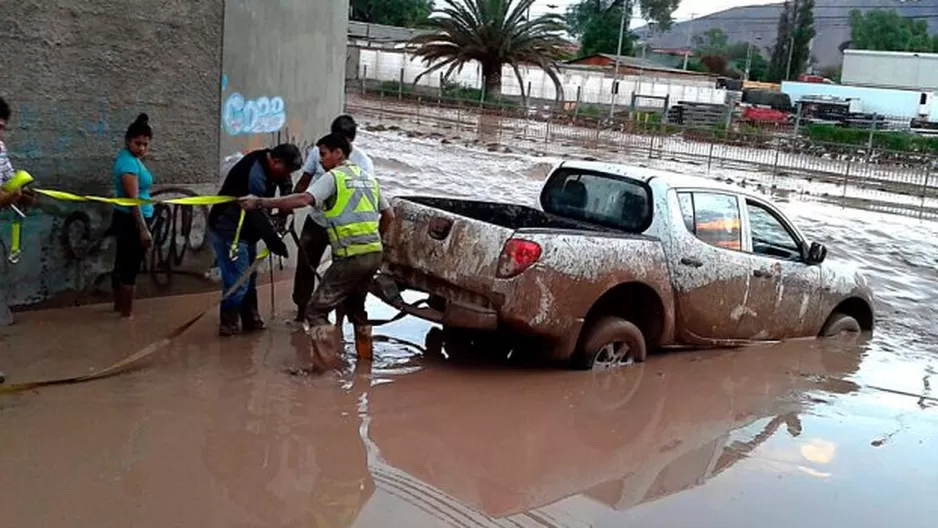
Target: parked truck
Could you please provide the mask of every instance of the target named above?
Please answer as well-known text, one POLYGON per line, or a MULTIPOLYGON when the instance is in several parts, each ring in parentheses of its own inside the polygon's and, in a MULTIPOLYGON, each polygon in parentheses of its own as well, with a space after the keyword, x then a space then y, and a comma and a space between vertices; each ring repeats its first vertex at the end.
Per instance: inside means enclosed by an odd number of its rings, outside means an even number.
POLYGON ((623 165, 573 161, 560 164, 546 179, 537 207, 437 197, 400 197, 392 201, 395 218, 385 236, 385 262, 373 291, 384 301, 411 314, 441 324, 444 338, 474 341, 489 348, 534 342, 554 360, 568 360, 577 368, 591 369, 608 368, 645 360, 649 348, 684 346, 720 346, 807 336, 825 336, 872 331, 874 318, 872 294, 862 274, 826 259, 827 249, 821 244, 809 241, 777 207, 758 195, 713 181, 623 165), (416 290, 427 295, 425 308, 405 304, 401 291, 416 290))

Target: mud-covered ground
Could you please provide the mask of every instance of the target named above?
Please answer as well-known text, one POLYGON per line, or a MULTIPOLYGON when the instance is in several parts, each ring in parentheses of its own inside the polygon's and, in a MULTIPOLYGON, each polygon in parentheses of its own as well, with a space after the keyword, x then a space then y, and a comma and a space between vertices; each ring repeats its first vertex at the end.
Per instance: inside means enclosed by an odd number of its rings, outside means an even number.
MULTIPOLYGON (((652 356, 646 364, 600 374, 560 371, 524 365, 443 360, 420 352, 428 324, 409 318, 380 329, 373 368, 352 365, 343 375, 304 380, 281 373, 303 347, 291 340, 289 283, 278 283, 271 308, 268 287, 261 290, 262 310, 275 313, 268 333, 222 340, 215 336, 217 317, 210 314, 141 369, 101 381, 0 397, 0 508, 2 525, 55 527, 294 526, 727 527, 934 526, 938 515, 938 393, 931 387, 938 369, 932 315, 936 300, 936 224, 802 200, 793 192, 783 206, 808 235, 828 245, 832 257, 853 260, 868 274, 878 297, 878 328, 872 340, 856 345, 808 340, 746 349, 672 353, 652 356)), ((0 365, 12 382, 90 371, 146 345, 191 316, 211 307, 218 294, 144 300, 133 322, 118 322, 105 305, 21 314, 16 326, 0 329, 0 365)), ((531 203, 536 200, 540 181, 555 158, 499 152, 386 132, 364 133, 359 143, 371 153, 389 194, 439 194, 531 203)), ((394 315, 388 307, 371 303, 374 319, 394 315)))

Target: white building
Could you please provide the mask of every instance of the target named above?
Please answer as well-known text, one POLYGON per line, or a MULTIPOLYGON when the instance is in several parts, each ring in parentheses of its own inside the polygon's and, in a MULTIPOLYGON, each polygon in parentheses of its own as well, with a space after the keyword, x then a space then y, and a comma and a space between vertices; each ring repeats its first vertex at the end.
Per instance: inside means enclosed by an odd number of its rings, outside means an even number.
MULTIPOLYGON (((716 88, 711 79, 692 79, 684 80, 660 76, 651 71, 638 75, 624 75, 620 77, 618 95, 613 95, 614 76, 612 71, 594 67, 575 65, 561 65, 559 69, 563 90, 563 101, 568 102, 578 101, 582 104, 612 104, 614 96, 616 105, 630 105, 632 93, 657 99, 641 99, 640 104, 654 107, 655 102, 667 96, 672 104, 682 101, 717 104, 725 104, 726 90, 716 88)), ((401 46, 396 49, 380 48, 359 48, 349 56, 357 58, 357 79, 413 83, 428 66, 401 46)), ((533 66, 522 66, 520 70, 526 93, 532 98, 550 100, 556 99, 556 91, 552 81, 541 69, 533 66)), ((474 64, 453 73, 447 81, 473 88, 482 88, 481 68, 474 64)), ((509 96, 520 96, 522 91, 512 67, 505 65, 502 76, 502 93, 509 96)), ((442 73, 434 73, 420 78, 417 85, 433 88, 440 88, 442 73)))

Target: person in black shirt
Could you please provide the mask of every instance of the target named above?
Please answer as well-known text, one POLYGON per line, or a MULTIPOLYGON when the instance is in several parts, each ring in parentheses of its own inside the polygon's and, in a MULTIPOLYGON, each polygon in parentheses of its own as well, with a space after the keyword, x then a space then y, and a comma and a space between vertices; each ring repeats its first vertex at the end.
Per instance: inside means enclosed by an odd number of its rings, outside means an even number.
MULTIPOLYGON (((238 203, 213 205, 209 215, 209 236, 222 276, 223 292, 228 291, 247 270, 256 258, 258 241, 263 240, 272 253, 286 257, 287 249, 267 213, 261 210, 245 211, 245 216, 238 243, 232 260, 232 247, 242 210, 238 203)), ((254 151, 241 158, 230 170, 218 194, 224 196, 261 195, 272 198, 279 188, 282 195, 290 194, 292 189, 291 174, 302 167, 302 156, 299 149, 293 144, 281 144, 274 148, 254 151)), ((259 314, 255 272, 250 279, 221 304, 219 334, 225 336, 235 335, 242 331, 263 330, 265 325, 259 314)))

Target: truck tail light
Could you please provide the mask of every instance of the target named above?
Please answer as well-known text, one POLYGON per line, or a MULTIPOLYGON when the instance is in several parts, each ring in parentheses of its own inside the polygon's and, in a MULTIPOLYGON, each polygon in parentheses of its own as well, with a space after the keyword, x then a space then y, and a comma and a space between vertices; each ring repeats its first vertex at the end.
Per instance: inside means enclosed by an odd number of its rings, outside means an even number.
POLYGON ((506 243, 499 258, 497 273, 497 278, 510 278, 518 275, 523 272, 534 264, 540 259, 542 252, 541 246, 537 243, 531 241, 520 239, 510 239, 506 243))

